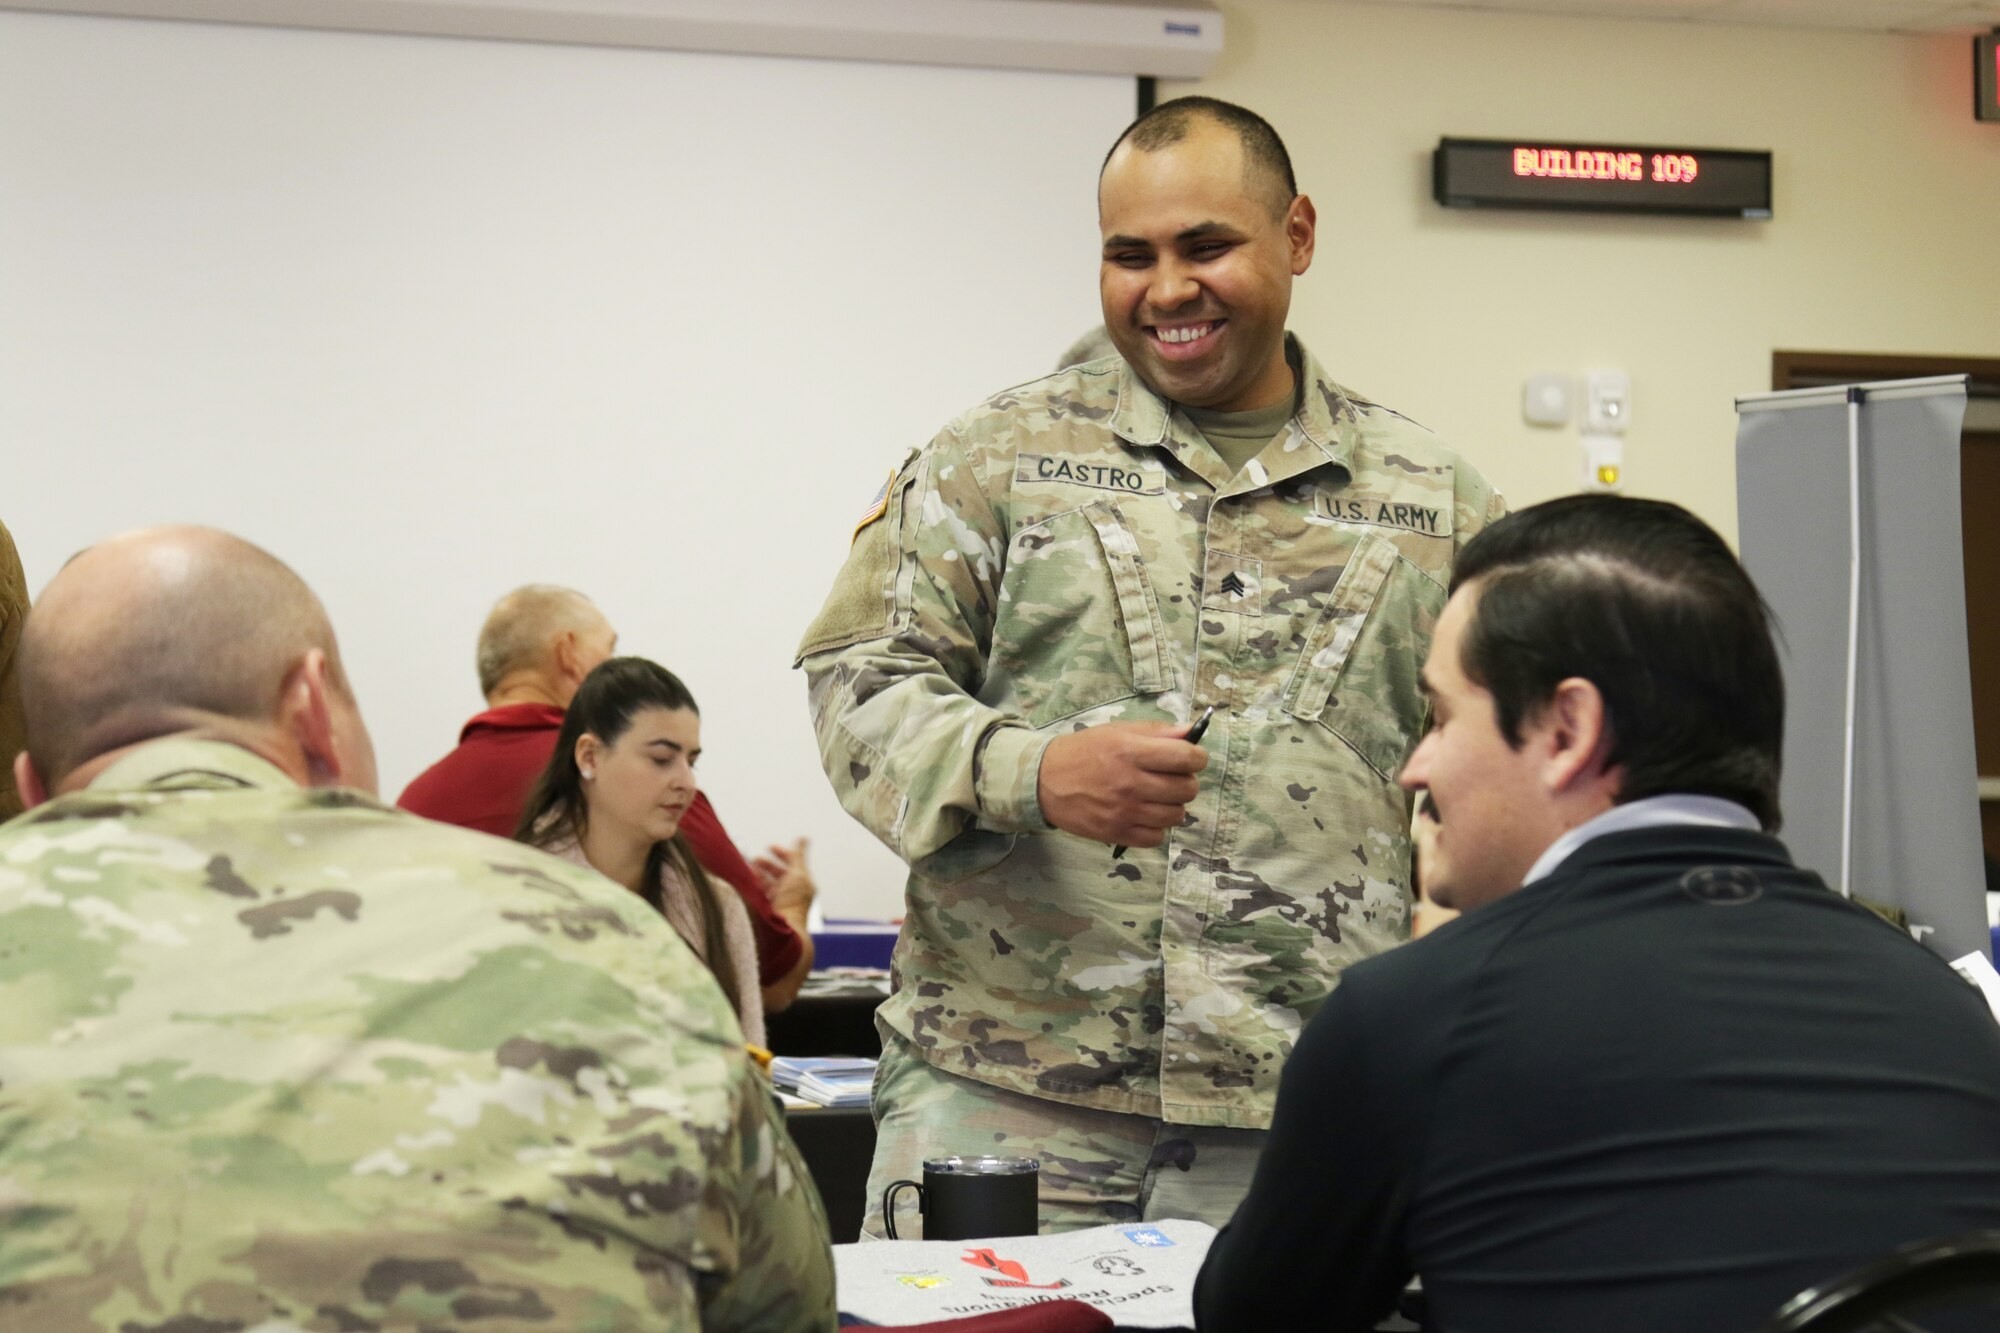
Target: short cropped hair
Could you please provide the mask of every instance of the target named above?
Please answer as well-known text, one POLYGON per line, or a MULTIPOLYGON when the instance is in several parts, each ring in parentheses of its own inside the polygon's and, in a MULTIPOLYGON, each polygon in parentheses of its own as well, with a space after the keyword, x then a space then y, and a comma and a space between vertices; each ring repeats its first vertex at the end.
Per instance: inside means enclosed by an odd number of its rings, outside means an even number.
POLYGON ((1289 153, 1277 132, 1263 117, 1241 106, 1208 96, 1192 95, 1166 100, 1133 121, 1113 144, 1100 168, 1100 174, 1118 148, 1128 141, 1145 152, 1156 152, 1183 141, 1198 122, 1215 123, 1235 132, 1242 145, 1247 164, 1265 174, 1274 185, 1282 187, 1282 198, 1274 197, 1275 212, 1282 213, 1299 193, 1289 153))
MULTIPOLYGON (((144 599, 115 599, 108 605, 57 578, 25 622, 17 661, 27 750, 42 781, 52 788, 77 767, 112 750, 186 730, 200 717, 258 723, 272 718, 288 672, 313 648, 325 653, 327 686, 348 700, 353 698, 330 623, 320 601, 295 571, 259 546, 220 531, 188 528, 171 541, 174 575, 153 570, 144 599)), ((92 548, 72 558, 71 564, 104 554, 92 548)))
POLYGON ((1522 744, 1521 723, 1538 715, 1562 680, 1575 677, 1592 681, 1604 698, 1610 730, 1609 764, 1624 768, 1618 803, 1675 792, 1728 798, 1748 808, 1770 832, 1778 829, 1785 694, 1769 606, 1720 536, 1687 510, 1666 502, 1594 494, 1564 497, 1513 513, 1477 535, 1464 549, 1453 572, 1452 591, 1475 585, 1477 596, 1461 646, 1461 668, 1470 680, 1493 694, 1499 728, 1510 745, 1522 744))
POLYGON ((516 670, 546 667, 550 642, 564 630, 585 628, 598 614, 589 598, 573 589, 547 584, 529 584, 512 590, 496 603, 481 628, 476 647, 476 667, 481 693, 490 695, 505 676, 516 670))

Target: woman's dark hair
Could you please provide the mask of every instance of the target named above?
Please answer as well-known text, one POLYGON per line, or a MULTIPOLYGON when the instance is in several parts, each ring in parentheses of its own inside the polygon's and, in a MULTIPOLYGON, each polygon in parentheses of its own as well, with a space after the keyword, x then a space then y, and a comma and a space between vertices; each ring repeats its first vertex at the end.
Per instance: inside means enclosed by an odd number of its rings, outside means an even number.
POLYGON ((1476 582, 1478 595, 1461 646, 1460 665, 1468 679, 1493 694, 1499 730, 1511 746, 1521 745, 1521 723, 1536 716, 1564 678, 1592 681, 1604 698, 1610 730, 1609 763, 1624 767, 1619 803, 1670 793, 1708 794, 1743 804, 1772 832, 1778 828, 1785 693, 1769 607, 1723 539, 1689 511, 1667 502, 1578 494, 1533 506, 1499 520, 1468 543, 1453 572, 1453 592, 1476 582))
MULTIPOLYGON (((691 694, 676 676, 651 660, 635 657, 614 657, 600 664, 583 680, 568 707, 550 761, 534 785, 514 834, 515 840, 545 849, 581 842, 588 817, 587 797, 575 754, 578 739, 587 732, 606 745, 614 745, 641 711, 654 707, 700 713, 691 694)), ((732 964, 716 889, 702 869, 684 835, 677 831, 672 838, 652 846, 640 894, 662 914, 661 870, 670 864, 694 894, 703 918, 705 960, 735 1010, 739 979, 732 964)))

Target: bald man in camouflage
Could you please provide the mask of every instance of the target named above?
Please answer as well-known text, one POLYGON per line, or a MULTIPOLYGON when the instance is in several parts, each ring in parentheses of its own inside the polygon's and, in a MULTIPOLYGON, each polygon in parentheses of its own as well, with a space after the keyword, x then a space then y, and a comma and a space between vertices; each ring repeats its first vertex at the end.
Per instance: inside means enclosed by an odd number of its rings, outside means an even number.
POLYGON ((1164 1216, 1225 1222, 1248 1185, 1286 1055, 1344 966, 1408 937, 1411 883, 1407 801, 1392 779, 1425 723, 1418 673, 1459 546, 1503 509, 1481 475, 1424 429, 1338 385, 1285 327, 1292 282, 1313 260, 1316 218, 1273 128, 1240 107, 1193 97, 1163 104, 1120 137, 1100 176, 1101 308, 1117 353, 1004 392, 960 418, 898 468, 865 517, 831 596, 801 645, 824 766, 844 805, 911 865, 885 1030, 872 1201, 931 1153, 1020 1152, 1039 1158, 1044 1230, 1164 1216), (1201 745, 1184 739, 1193 718, 1215 710, 1201 745))
POLYGON ((14 776, 31 812, 0 832, 0 1327, 75 1330, 522 1328, 816 1330, 835 1326, 825 1216, 719 990, 656 912, 601 877, 512 843, 418 819, 377 802, 373 752, 322 606, 292 571, 258 548, 208 529, 158 529, 107 541, 69 562, 29 616, 19 658, 29 726, 14 776))

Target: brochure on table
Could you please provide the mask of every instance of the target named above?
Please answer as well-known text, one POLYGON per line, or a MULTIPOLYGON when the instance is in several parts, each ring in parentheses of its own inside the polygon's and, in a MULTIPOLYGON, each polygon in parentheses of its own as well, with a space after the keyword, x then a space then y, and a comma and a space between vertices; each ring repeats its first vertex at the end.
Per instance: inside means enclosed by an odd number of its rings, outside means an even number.
POLYGON ((781 1057, 771 1061, 770 1073, 773 1084, 783 1094, 789 1094, 818 1105, 839 1108, 868 1107, 877 1062, 871 1058, 835 1057, 781 1057))
POLYGON ((913 1324, 976 1315, 1059 1299, 1079 1299, 1108 1313, 1121 1325, 1154 1328, 1192 1327, 1194 1281, 1216 1231, 1204 1223, 1184 1219, 1105 1226, 1054 1235, 962 1241, 870 1241, 834 1246, 840 1312, 886 1325, 913 1324))

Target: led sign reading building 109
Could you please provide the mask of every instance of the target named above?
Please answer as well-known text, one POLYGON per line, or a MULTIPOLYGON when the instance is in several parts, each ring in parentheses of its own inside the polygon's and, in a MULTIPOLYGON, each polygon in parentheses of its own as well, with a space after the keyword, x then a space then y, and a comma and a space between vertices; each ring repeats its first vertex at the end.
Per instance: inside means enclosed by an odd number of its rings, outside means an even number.
POLYGON ((1504 207, 1769 218, 1771 214, 1771 156, 1768 152, 1585 144, 1554 145, 1521 141, 1442 139, 1434 157, 1434 195, 1440 203, 1452 207, 1504 207))
POLYGON ((1691 153, 1655 153, 1650 155, 1650 175, 1647 166, 1648 155, 1640 152, 1526 147, 1516 146, 1513 151, 1514 175, 1554 178, 1692 183, 1699 175, 1699 159, 1691 153))

